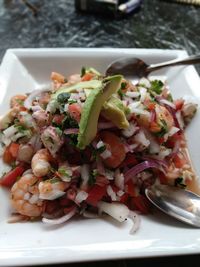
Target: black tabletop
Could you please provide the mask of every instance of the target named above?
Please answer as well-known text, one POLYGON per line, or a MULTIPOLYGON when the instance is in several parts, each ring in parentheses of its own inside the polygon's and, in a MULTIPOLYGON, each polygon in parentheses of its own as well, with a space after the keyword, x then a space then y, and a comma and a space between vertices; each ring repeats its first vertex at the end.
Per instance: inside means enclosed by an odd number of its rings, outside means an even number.
MULTIPOLYGON (((200 54, 200 7, 175 3, 172 1, 144 0, 141 8, 137 13, 128 16, 122 19, 115 19, 108 16, 89 14, 77 12, 74 7, 74 1, 70 0, 30 0, 29 3, 33 4, 37 9, 37 14, 35 17, 31 10, 21 0, 0 0, 0 62, 7 48, 46 47, 99 47, 132 48, 151 48, 174 49, 185 49, 190 54, 200 54)), ((93 267, 103 264, 108 267, 115 266, 125 267, 126 266, 172 266, 181 267, 196 263, 200 259, 200 255, 195 255, 191 256, 180 256, 125 260, 84 263, 70 264, 73 267, 85 265, 93 267)), ((198 72, 200 73, 200 68, 197 67, 198 72)))

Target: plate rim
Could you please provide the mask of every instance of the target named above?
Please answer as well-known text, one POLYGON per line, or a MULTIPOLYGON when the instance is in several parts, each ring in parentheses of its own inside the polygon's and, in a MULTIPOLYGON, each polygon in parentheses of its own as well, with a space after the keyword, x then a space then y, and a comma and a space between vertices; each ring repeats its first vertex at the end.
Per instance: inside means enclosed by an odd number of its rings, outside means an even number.
MULTIPOLYGON (((186 253, 184 250, 183 252, 175 250, 166 251, 157 249, 155 252, 134 252, 135 255, 131 254, 131 250, 122 253, 118 252, 114 252, 107 255, 103 253, 99 255, 95 254, 91 257, 91 253, 80 253, 80 257, 74 258, 70 260, 66 260, 64 256, 59 259, 55 257, 55 261, 51 256, 48 262, 45 257, 37 259, 33 256, 28 255, 41 249, 40 248, 26 249, 24 248, 26 247, 18 249, 10 249, 10 253, 14 252, 15 253, 22 251, 24 251, 28 253, 16 260, 16 258, 11 258, 10 261, 4 261, 3 266, 22 266, 29 264, 33 265, 46 264, 64 263, 81 262, 102 260, 121 259, 128 259, 154 257, 166 256, 181 255, 191 255, 200 253, 200 249, 188 248, 186 253)), ((150 52, 154 54, 159 54, 162 52, 166 54, 171 54, 172 52, 181 58, 187 56, 188 54, 185 50, 181 50, 177 49, 173 50, 169 49, 143 48, 84 48, 82 47, 76 48, 70 47, 72 48, 16 48, 8 49, 4 55, 0 67, 0 77, 1 75, 2 66, 9 67, 4 64, 9 64, 9 59, 11 56, 11 59, 21 54, 36 54, 54 52, 62 53, 63 51, 70 52, 77 52, 75 51, 84 52, 114 52, 120 53, 125 52, 132 53, 137 51, 143 53, 146 55, 150 52)), ((194 67, 191 67, 191 71, 194 76, 198 77, 200 82, 199 76, 197 72, 194 67)), ((5 250, 0 250, 0 260, 1 258, 0 266, 2 266, 1 263, 3 261, 1 255, 7 251, 5 250)), ((66 252, 70 250, 65 247, 66 252)))

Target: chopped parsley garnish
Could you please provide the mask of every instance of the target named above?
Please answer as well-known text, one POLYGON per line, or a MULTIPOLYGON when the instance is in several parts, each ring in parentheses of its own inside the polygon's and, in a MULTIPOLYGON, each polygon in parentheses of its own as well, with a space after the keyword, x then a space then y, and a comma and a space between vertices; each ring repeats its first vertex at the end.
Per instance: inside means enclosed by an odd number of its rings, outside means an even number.
POLYGON ((186 184, 183 183, 184 180, 183 177, 179 177, 175 179, 174 184, 176 187, 186 188, 186 184))
POLYGON ((27 130, 23 125, 15 125, 15 128, 17 128, 18 132, 23 133, 27 130))
POLYGON ((60 103, 67 103, 69 98, 70 98, 70 93, 62 93, 57 96, 57 101, 60 103))
POLYGON ((161 94, 163 86, 164 86, 163 82, 159 80, 153 80, 155 81, 151 81, 151 85, 150 89, 149 89, 151 93, 155 93, 159 95, 160 94, 161 94))
POLYGON ((24 100, 20 99, 16 99, 15 101, 20 105, 22 106, 24 104, 24 100))
POLYGON ((95 181, 96 183, 96 178, 98 175, 99 174, 97 170, 95 169, 90 173, 88 183, 90 186, 94 185, 95 181))
POLYGON ((71 175, 70 176, 71 172, 69 172, 66 168, 62 167, 61 167, 58 169, 58 173, 62 176, 69 177, 70 179, 71 175))
POLYGON ((77 128, 79 127, 77 121, 71 117, 67 114, 65 115, 67 116, 63 119, 62 123, 62 127, 63 129, 72 128, 77 128))
POLYGON ((162 137, 168 132, 168 128, 167 124, 165 120, 160 120, 161 124, 160 123, 161 130, 158 132, 154 133, 156 137, 162 138, 160 137, 162 137))
POLYGON ((127 83, 126 82, 122 82, 121 85, 120 89, 118 91, 119 96, 122 97, 125 95, 123 91, 126 87, 127 85, 127 83))
POLYGON ((167 100, 171 102, 173 102, 173 98, 171 94, 169 93, 167 96, 167 100))
POLYGON ((73 99, 69 99, 68 101, 68 105, 69 104, 77 103, 77 100, 73 99))
POLYGON ((104 145, 102 146, 98 148, 97 147, 97 152, 101 153, 100 154, 104 152, 106 150, 106 146, 104 145))
POLYGON ((48 181, 52 184, 56 183, 60 181, 60 179, 56 177, 53 178, 48 181))
POLYGON ((69 140, 70 138, 69 144, 75 147, 77 146, 78 140, 78 135, 76 134, 70 134, 69 136, 68 134, 69 140))

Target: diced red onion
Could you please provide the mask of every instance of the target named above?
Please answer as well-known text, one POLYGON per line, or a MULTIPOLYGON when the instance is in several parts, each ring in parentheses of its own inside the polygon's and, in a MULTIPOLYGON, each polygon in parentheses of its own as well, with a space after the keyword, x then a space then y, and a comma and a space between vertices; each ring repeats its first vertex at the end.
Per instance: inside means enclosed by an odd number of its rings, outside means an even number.
POLYGON ((169 101, 164 98, 162 98, 158 101, 161 103, 169 106, 174 109, 176 109, 176 108, 175 104, 169 101))
POLYGON ((133 177, 137 175, 139 173, 147 169, 151 168, 155 168, 160 170, 163 171, 162 165, 158 162, 156 161, 158 160, 152 160, 154 159, 150 160, 150 159, 143 162, 138 164, 127 171, 124 175, 125 179, 125 183, 133 177))
POLYGON ((108 129, 116 127, 112 122, 99 122, 98 124, 98 128, 99 130, 108 129))
POLYGON ((71 129, 67 129, 63 132, 67 135, 74 134, 78 134, 79 130, 78 128, 69 128, 71 129))
POLYGON ((141 220, 140 216, 136 213, 132 211, 130 211, 128 216, 133 222, 133 226, 130 231, 130 234, 134 234, 139 228, 140 226, 141 220))
POLYGON ((150 123, 155 122, 156 118, 156 114, 155 110, 151 110, 151 111, 150 115, 151 113, 150 118, 150 122, 152 122, 150 123))
POLYGON ((76 206, 73 210, 72 210, 67 214, 59 218, 53 219, 42 218, 42 222, 45 223, 52 225, 56 225, 61 224, 67 221, 76 214, 77 210, 76 206))

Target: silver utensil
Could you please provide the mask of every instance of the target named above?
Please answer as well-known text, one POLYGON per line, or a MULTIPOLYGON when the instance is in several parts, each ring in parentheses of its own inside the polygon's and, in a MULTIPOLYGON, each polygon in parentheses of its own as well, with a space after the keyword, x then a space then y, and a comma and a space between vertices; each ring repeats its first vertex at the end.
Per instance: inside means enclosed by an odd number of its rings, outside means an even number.
POLYGON ((167 214, 185 223, 198 227, 200 227, 200 196, 195 194, 190 191, 186 190, 180 188, 167 185, 156 184, 144 190, 148 199, 158 208, 167 214))
POLYGON ((200 55, 196 55, 194 56, 190 56, 184 59, 176 59, 169 61, 161 63, 148 65, 142 60, 137 58, 131 57, 126 57, 120 58, 114 61, 107 67, 106 74, 107 75, 121 74, 125 76, 125 77, 129 77, 133 79, 137 79, 143 77, 147 77, 150 72, 158 70, 165 67, 168 67, 180 65, 187 65, 196 64, 200 63, 200 55))

